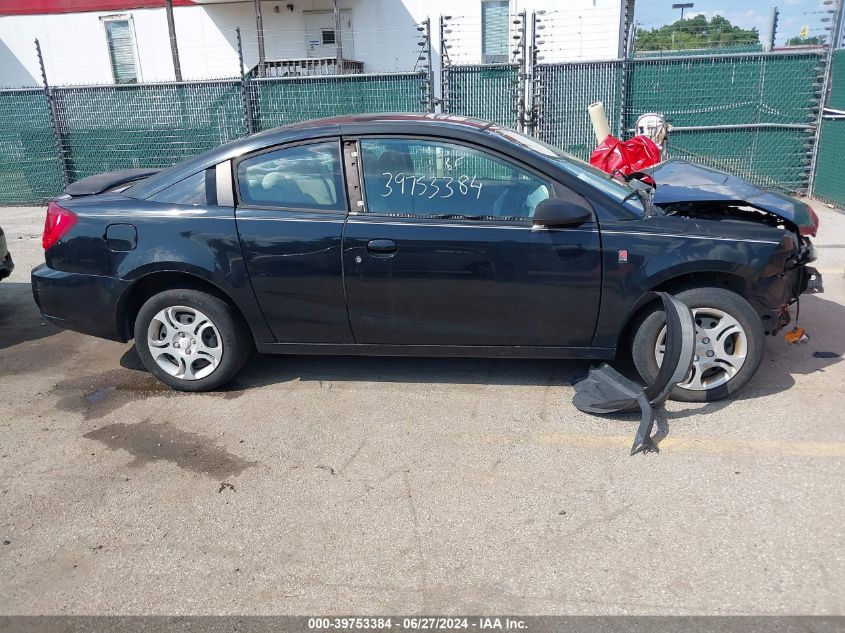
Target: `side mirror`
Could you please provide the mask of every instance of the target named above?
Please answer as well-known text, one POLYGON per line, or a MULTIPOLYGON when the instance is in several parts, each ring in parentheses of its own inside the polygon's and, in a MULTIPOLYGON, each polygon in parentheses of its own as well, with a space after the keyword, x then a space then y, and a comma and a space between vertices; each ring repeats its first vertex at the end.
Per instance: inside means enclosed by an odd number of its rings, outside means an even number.
POLYGON ((533 218, 533 224, 537 226, 556 227, 575 226, 591 220, 593 218, 591 211, 584 207, 576 204, 570 201, 559 199, 548 199, 541 201, 537 206, 533 218))

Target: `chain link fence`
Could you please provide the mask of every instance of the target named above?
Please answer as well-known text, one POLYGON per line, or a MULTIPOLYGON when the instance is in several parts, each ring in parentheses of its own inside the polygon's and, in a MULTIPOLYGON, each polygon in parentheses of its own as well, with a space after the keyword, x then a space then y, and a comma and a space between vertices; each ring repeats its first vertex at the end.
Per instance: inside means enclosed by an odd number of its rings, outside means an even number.
POLYGON ((535 132, 537 137, 584 160, 588 160, 591 152, 597 145, 587 108, 592 102, 601 101, 604 105, 613 136, 620 136, 623 66, 621 61, 604 62, 584 62, 537 65, 535 72, 537 91, 536 125, 535 132))
POLYGON ((843 174, 843 148, 845 148, 845 49, 833 52, 830 80, 830 92, 820 131, 816 173, 813 191, 813 195, 841 207, 845 207, 845 174, 843 174))
POLYGON ((51 93, 55 102, 60 141, 65 152, 70 182, 105 171, 142 167, 165 167, 239 137, 245 135, 239 81, 221 81, 196 83, 52 88, 51 93))
POLYGON ((820 52, 801 53, 770 53, 694 56, 628 62, 626 105, 624 115, 624 134, 632 133, 636 118, 642 113, 655 112, 663 114, 672 127, 667 152, 669 157, 684 158, 727 171, 764 186, 775 186, 791 191, 803 191, 807 188, 824 64, 820 52))
MULTIPOLYGON (((838 202, 845 198, 845 181, 838 172, 845 133, 845 61, 840 50, 834 56, 830 113, 819 130, 819 111, 825 63, 824 51, 737 52, 737 47, 619 56, 628 35, 619 33, 619 51, 609 46, 606 59, 583 60, 594 48, 584 39, 596 24, 609 22, 607 15, 573 16, 562 10, 547 16, 501 13, 466 18, 445 16, 440 20, 439 94, 435 94, 431 56, 430 22, 420 24, 413 35, 414 60, 404 60, 409 71, 334 75, 257 77, 243 63, 239 31, 236 36, 243 75, 229 79, 146 84, 60 87, 0 91, 0 204, 39 203, 59 193, 64 183, 105 171, 135 167, 164 167, 250 133, 311 118, 355 113, 439 111, 484 119, 526 131, 585 160, 596 144, 586 106, 602 100, 614 135, 627 139, 638 116, 649 111, 664 114, 673 128, 666 153, 734 173, 762 185, 797 191, 807 190, 812 156, 819 136, 816 194, 838 202), (483 43, 480 20, 500 31, 508 46, 496 48, 483 43)), ((601 36, 602 43, 613 35, 610 29, 601 36)))
POLYGON ((325 77, 309 77, 254 80, 249 83, 250 94, 257 130, 263 130, 304 120, 344 114, 390 112, 421 112, 425 110, 426 100, 426 77, 424 73, 365 74, 325 77))
POLYGON ((518 109, 520 67, 514 64, 445 66, 442 73, 443 113, 457 114, 492 121, 504 126, 520 128, 518 109))
POLYGON ((63 181, 61 165, 52 128, 48 103, 42 90, 11 90, 0 92, 0 204, 26 204, 45 200, 61 190, 63 181))

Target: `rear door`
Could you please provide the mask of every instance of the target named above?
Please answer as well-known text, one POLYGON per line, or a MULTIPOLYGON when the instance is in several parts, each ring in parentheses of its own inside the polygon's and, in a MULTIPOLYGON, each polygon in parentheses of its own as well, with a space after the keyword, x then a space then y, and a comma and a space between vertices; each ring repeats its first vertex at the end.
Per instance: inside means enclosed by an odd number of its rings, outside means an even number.
POLYGON ((350 322, 357 342, 372 344, 589 347, 599 308, 601 273, 599 230, 595 222, 558 230, 533 228, 531 217, 538 203, 547 198, 565 196, 589 209, 587 200, 525 166, 483 148, 439 139, 399 137, 362 137, 346 153, 360 155, 359 175, 363 179, 361 212, 349 217, 343 240, 344 271, 350 322))
POLYGON ((257 298, 268 324, 279 342, 302 343, 354 343, 349 324, 343 290, 341 246, 347 207, 339 138, 329 138, 280 146, 241 157, 234 165, 237 226, 247 269, 257 298))

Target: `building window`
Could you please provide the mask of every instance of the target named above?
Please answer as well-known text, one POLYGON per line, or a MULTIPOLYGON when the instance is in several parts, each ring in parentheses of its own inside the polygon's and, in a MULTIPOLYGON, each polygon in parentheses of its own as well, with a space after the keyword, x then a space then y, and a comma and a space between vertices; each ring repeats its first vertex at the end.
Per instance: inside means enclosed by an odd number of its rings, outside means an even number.
POLYGON ((324 45, 336 45, 335 32, 333 29, 322 29, 321 34, 321 43, 324 45))
POLYGON ((113 76, 115 84, 123 84, 138 83, 139 79, 134 38, 131 19, 127 17, 115 18, 110 17, 103 20, 113 76))
POLYGON ((482 0, 481 9, 482 43, 482 63, 506 63, 508 59, 509 0, 482 0))

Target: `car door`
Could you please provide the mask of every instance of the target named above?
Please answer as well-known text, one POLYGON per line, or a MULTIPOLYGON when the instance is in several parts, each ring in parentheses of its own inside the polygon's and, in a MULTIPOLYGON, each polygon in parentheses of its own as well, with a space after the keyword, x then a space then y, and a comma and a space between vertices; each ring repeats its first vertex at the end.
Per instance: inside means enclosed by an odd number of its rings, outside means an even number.
POLYGON ((245 261, 255 293, 264 315, 277 341, 285 343, 354 343, 349 324, 343 290, 341 251, 343 227, 348 213, 339 139, 333 138, 284 145, 244 156, 234 164, 236 189, 236 222, 245 261))
POLYGON ((540 229, 532 225, 531 217, 538 203, 547 197, 566 197, 589 208, 587 201, 541 174, 486 149, 437 138, 361 137, 347 151, 361 158, 356 170, 363 184, 359 212, 349 217, 343 238, 343 263, 350 322, 358 344, 588 347, 592 340, 600 301, 601 263, 598 225, 594 221, 570 228, 540 229))

